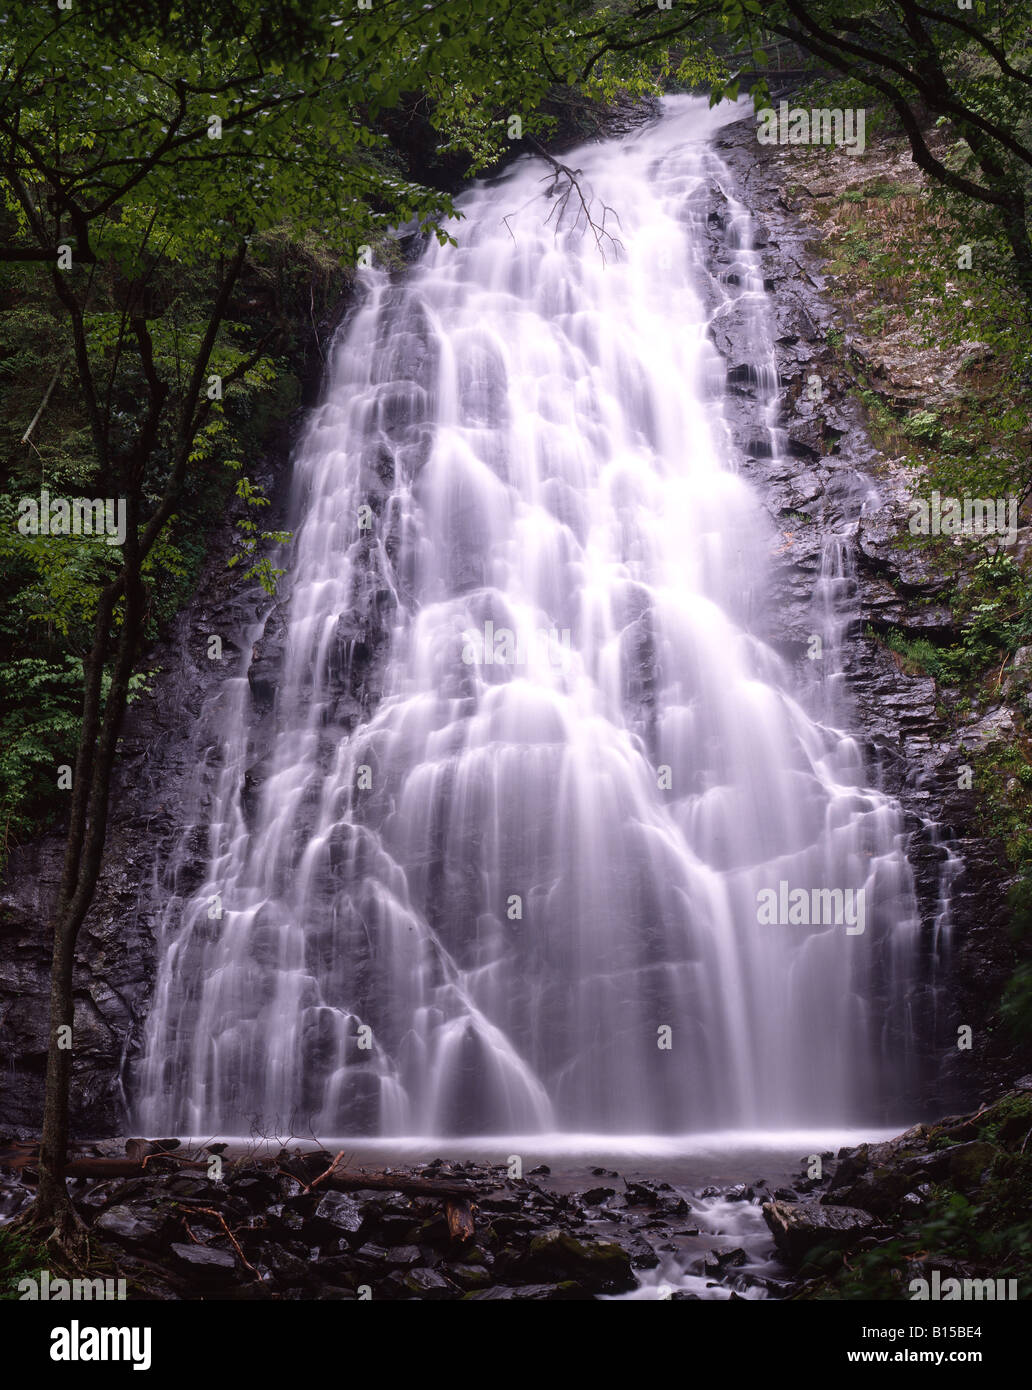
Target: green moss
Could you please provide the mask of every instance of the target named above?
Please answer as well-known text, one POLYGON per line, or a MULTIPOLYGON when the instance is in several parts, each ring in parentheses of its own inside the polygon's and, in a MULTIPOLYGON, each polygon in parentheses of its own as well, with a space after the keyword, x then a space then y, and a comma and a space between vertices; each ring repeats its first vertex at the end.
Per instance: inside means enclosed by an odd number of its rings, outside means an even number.
POLYGON ((20 1298, 17 1286, 19 1281, 28 1277, 38 1280, 43 1269, 50 1267, 50 1258, 42 1245, 31 1240, 21 1231, 8 1225, 0 1227, 0 1300, 11 1300, 20 1298))

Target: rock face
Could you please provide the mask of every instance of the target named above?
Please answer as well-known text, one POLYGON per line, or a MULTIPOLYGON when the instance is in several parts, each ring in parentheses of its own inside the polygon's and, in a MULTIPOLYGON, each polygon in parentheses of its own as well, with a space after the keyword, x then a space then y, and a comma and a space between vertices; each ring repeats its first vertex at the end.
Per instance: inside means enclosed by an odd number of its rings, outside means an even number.
MULTIPOLYGON (((999 842, 986 838, 977 825, 975 792, 961 789, 971 748, 993 731, 972 729, 958 737, 944 719, 934 680, 907 674, 898 658, 875 638, 894 628, 908 638, 951 635, 952 616, 941 600, 945 582, 923 552, 897 545, 909 517, 904 471, 881 457, 867 436, 851 354, 849 326, 833 310, 821 264, 810 248, 813 233, 794 212, 788 185, 797 176, 790 162, 778 163, 778 148, 757 145, 753 118, 724 129, 716 141, 722 158, 738 176, 736 192, 759 224, 757 245, 778 321, 776 349, 787 457, 781 464, 749 450, 750 347, 727 315, 716 324, 713 339, 727 362, 732 420, 736 397, 742 404, 737 434, 747 453, 744 466, 784 538, 784 560, 769 641, 802 667, 828 535, 840 535, 836 583, 851 610, 839 657, 869 778, 896 798, 903 807, 929 968, 927 984, 915 990, 914 1005, 923 1018, 916 1030, 925 1080, 920 1104, 929 1117, 998 1092, 1022 1065, 1003 1030, 989 1025, 1004 983, 1013 968, 1006 897, 1013 878, 999 842), (978 1053, 957 1049, 957 1028, 968 1023, 981 1041, 978 1053), (807 399, 808 382, 820 378, 821 401, 807 399)), ((715 186, 709 191, 712 263, 726 255, 720 230, 727 198, 715 186)))

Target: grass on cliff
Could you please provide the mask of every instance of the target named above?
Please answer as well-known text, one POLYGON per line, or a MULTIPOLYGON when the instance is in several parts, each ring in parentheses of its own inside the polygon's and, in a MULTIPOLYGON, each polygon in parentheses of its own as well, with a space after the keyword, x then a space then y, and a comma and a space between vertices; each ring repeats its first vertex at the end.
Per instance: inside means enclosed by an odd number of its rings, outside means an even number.
MULTIPOLYGON (((1016 498, 1025 517, 1032 488, 1032 335, 1007 248, 984 211, 941 187, 922 182, 909 156, 909 145, 887 109, 868 110, 868 147, 861 160, 825 151, 797 152, 808 177, 824 184, 798 204, 816 230, 812 249, 825 258, 829 292, 855 342, 851 348, 841 328, 828 335, 863 406, 872 442, 908 472, 913 496, 1016 498)), ((1000 1016, 1021 1049, 1032 1050, 1032 934, 1019 906, 1032 898, 1032 668, 1014 669, 1014 654, 1032 643, 1032 556, 953 536, 913 537, 902 527, 899 544, 924 548, 929 570, 940 582, 932 600, 950 609, 952 630, 929 634, 893 631, 876 638, 890 648, 903 674, 932 676, 939 689, 939 713, 958 737, 987 710, 1006 701, 1014 718, 1014 733, 971 752, 979 829, 1002 844, 1002 873, 1017 873, 1012 930, 1016 967, 1001 1001, 1000 1016)), ((810 95, 815 105, 866 105, 840 81, 820 79, 810 95)), ((951 164, 963 155, 963 144, 945 127, 926 132, 938 156, 951 164)))

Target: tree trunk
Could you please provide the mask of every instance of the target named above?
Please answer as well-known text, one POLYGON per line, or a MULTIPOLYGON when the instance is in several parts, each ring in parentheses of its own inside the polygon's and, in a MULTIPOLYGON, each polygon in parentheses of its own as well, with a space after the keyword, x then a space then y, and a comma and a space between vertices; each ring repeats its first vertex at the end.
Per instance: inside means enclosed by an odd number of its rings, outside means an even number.
MULTIPOLYGON (((55 910, 50 999, 50 1029, 37 1197, 24 1218, 36 1230, 53 1223, 52 1236, 74 1258, 81 1226, 66 1192, 65 1167, 67 1157, 72 1049, 74 1045, 74 966, 77 935, 88 912, 99 875, 106 835, 111 772, 127 701, 130 678, 143 621, 143 593, 138 574, 131 567, 136 559, 130 544, 124 572, 125 609, 111 683, 101 714, 102 679, 108 642, 108 620, 113 611, 117 589, 110 586, 99 606, 93 646, 86 662, 83 722, 73 784, 73 803, 62 881, 55 910)), ((135 498, 129 504, 129 525, 136 524, 135 498)))
POLYGON ((40 1152, 40 1176, 33 1216, 38 1223, 55 1219, 55 1228, 68 1224, 73 1211, 67 1193, 64 1166, 68 1141, 72 1027, 74 1010, 73 985, 74 953, 74 934, 67 930, 63 911, 55 923, 52 960, 50 998, 50 1024, 43 1125, 40 1152))

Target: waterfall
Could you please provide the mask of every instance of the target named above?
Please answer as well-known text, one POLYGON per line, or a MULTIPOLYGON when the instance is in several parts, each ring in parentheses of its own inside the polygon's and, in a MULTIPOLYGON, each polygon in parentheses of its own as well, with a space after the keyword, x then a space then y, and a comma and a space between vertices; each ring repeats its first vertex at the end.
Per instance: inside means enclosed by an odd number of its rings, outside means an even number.
POLYGON ((825 663, 788 661, 769 641, 780 538, 742 471, 725 412, 727 367, 710 340, 710 320, 732 310, 748 323, 756 437, 771 458, 783 451, 770 309, 746 212, 710 139, 719 118, 699 99, 673 98, 649 128, 565 155, 579 187, 529 156, 461 196, 455 246, 431 245, 407 271, 362 270, 360 299, 334 345, 324 404, 313 412, 293 473, 295 529, 280 606, 241 639, 246 653, 278 627, 279 669, 263 705, 243 669, 225 679, 206 713, 190 822, 171 866, 158 974, 135 1086, 145 1131, 238 1134, 295 1120, 322 1135, 651 1134, 852 1123, 906 1113, 908 1010, 920 932, 899 806, 870 785, 833 665, 845 639, 841 605, 853 602, 839 538, 830 538, 812 612, 825 663), (725 194, 730 271, 707 264, 706 207, 713 186, 725 194))

